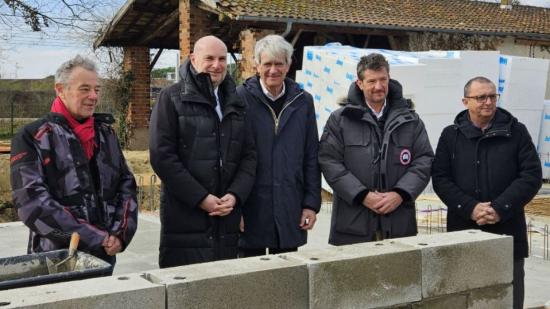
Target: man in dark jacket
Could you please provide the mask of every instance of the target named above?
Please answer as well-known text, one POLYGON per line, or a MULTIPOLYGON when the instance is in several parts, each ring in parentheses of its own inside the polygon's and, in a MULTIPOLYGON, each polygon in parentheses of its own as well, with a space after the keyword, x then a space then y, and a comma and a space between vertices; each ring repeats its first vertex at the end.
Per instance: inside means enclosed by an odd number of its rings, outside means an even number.
POLYGON ((436 193, 448 207, 447 230, 452 231, 468 229, 480 229, 491 233, 511 235, 514 239, 514 308, 523 308, 524 258, 528 256, 527 234, 524 207, 536 194, 542 185, 541 163, 526 127, 520 123, 507 111, 496 106, 498 98, 495 85, 485 77, 477 77, 472 79, 465 85, 463 103, 467 109, 456 116, 454 124, 445 128, 440 137, 432 170, 433 185, 436 193))
POLYGON ((152 113, 150 128, 150 154, 152 167, 162 180, 161 199, 161 233, 159 263, 161 268, 237 257, 237 245, 241 212, 240 205, 245 202, 253 185, 256 165, 253 141, 249 131, 245 127, 245 105, 237 96, 234 82, 226 73, 226 45, 215 36, 206 36, 196 41, 193 52, 181 67, 179 72, 181 79, 178 83, 162 91, 152 113))
POLYGON ((98 101, 99 86, 95 64, 86 58, 77 56, 61 65, 55 76, 55 88, 57 96, 48 115, 24 127, 12 140, 11 157, 11 179, 14 203, 20 218, 31 230, 28 253, 49 251, 68 247, 71 234, 78 231, 80 237, 79 250, 85 251, 110 263, 114 267, 116 254, 124 250, 130 242, 137 228, 136 183, 127 165, 111 125, 114 121, 110 114, 93 114, 98 101))
POLYGON ((258 75, 248 79, 237 91, 240 96, 247 104, 247 115, 254 133, 257 155, 257 175, 253 190, 243 209, 240 246, 241 256, 254 256, 266 253, 266 247, 271 254, 293 251, 307 242, 307 230, 313 229, 320 206, 320 172, 317 161, 318 147, 318 136, 312 96, 303 90, 291 79, 285 78, 290 66, 293 47, 279 35, 269 35, 257 42, 255 49, 255 58, 258 75))
POLYGON ((357 66, 358 80, 351 85, 345 105, 331 114, 324 129, 320 144, 319 161, 326 180, 333 190, 333 208, 329 244, 339 245, 416 235, 417 231, 415 216, 415 200, 428 183, 433 154, 423 122, 402 96, 401 84, 389 78, 389 65, 382 55, 374 53, 361 58, 357 66))

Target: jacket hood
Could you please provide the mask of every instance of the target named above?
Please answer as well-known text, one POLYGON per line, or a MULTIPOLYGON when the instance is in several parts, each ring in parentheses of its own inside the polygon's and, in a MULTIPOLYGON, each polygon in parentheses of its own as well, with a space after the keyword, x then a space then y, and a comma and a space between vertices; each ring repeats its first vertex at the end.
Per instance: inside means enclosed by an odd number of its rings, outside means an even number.
MULTIPOLYGON (((489 131, 493 131, 497 130, 501 131, 503 130, 510 134, 512 125, 518 122, 517 118, 514 117, 511 113, 504 109, 497 107, 496 112, 491 124, 489 131)), ((469 138, 477 137, 483 134, 481 130, 473 125, 470 119, 468 110, 465 110, 456 115, 454 123, 462 133, 469 138)))
MULTIPOLYGON (((388 85, 388 94, 386 99, 388 103, 392 105, 392 107, 398 105, 402 105, 408 108, 410 107, 409 102, 403 99, 402 90, 402 85, 396 80, 390 78, 388 85)), ((342 100, 339 104, 342 105, 366 106, 364 95, 361 89, 357 86, 355 82, 352 82, 349 87, 348 92, 348 97, 342 100)))

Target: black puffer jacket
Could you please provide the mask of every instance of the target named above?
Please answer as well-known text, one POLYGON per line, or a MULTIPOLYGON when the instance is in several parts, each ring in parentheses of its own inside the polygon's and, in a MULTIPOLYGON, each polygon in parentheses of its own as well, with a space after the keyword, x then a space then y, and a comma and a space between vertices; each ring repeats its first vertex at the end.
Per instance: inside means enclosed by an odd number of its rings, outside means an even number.
POLYGON ((402 95, 401 84, 391 79, 389 87, 387 116, 383 132, 367 108, 362 91, 354 84, 351 85, 346 105, 332 113, 327 122, 320 142, 319 161, 326 180, 333 190, 333 210, 329 243, 335 245, 340 245, 374 240, 375 233, 379 226, 385 238, 391 238, 415 235, 417 232, 414 201, 426 186, 429 180, 433 152, 423 123, 415 112, 411 110, 402 95), (384 192, 399 190, 410 198, 390 213, 385 215, 379 215, 362 205, 359 196, 366 190, 384 192))
POLYGON ((229 192, 234 194, 240 203, 244 202, 248 196, 253 185, 255 172, 255 152, 252 138, 245 128, 245 106, 236 94, 234 83, 228 75, 220 86, 218 92, 222 107, 223 117, 221 122, 215 110, 216 100, 208 74, 202 73, 196 74, 188 59, 180 69, 180 82, 162 91, 152 114, 150 128, 150 149, 151 163, 154 170, 162 180, 161 203, 161 235, 159 265, 165 267, 236 257, 240 215, 240 208, 235 208, 231 214, 223 217, 211 217, 198 206, 209 193, 219 197, 229 192))
POLYGON ((318 136, 312 95, 299 88, 295 82, 287 78, 285 82, 286 90, 284 107, 278 117, 274 115, 261 88, 259 80, 256 76, 247 80, 237 91, 247 104, 248 111, 247 116, 251 122, 254 134, 258 160, 257 169, 257 176, 254 189, 243 208, 245 231, 241 236, 240 246, 246 248, 294 248, 306 243, 307 233, 299 227, 302 210, 308 208, 318 212, 321 204, 321 176, 317 160, 318 154, 318 136))
POLYGON ((526 128, 506 110, 498 108, 491 127, 484 133, 472 124, 468 117, 468 111, 466 110, 458 114, 453 125, 446 127, 443 131, 438 144, 432 170, 432 179, 435 192, 448 207, 447 230, 452 231, 467 229, 478 229, 494 233, 514 236, 514 258, 527 257, 528 251, 524 207, 536 194, 542 185, 542 174, 540 160, 526 128), (489 201, 501 217, 500 223, 478 226, 470 217, 476 203, 489 201))

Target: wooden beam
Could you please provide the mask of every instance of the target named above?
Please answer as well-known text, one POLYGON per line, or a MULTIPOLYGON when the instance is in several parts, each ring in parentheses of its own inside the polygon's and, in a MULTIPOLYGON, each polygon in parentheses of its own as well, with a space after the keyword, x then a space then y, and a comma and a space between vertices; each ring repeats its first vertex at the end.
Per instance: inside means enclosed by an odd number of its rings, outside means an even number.
POLYGON ((160 48, 157 52, 154 58, 150 64, 150 69, 151 71, 154 67, 159 58, 162 53, 164 49, 165 48, 160 48))
POLYGON ((180 10, 176 9, 165 19, 165 21, 152 32, 140 40, 138 45, 146 45, 156 37, 162 38, 166 36, 167 35, 160 35, 167 32, 173 28, 174 22, 176 25, 179 17, 179 11, 180 10))

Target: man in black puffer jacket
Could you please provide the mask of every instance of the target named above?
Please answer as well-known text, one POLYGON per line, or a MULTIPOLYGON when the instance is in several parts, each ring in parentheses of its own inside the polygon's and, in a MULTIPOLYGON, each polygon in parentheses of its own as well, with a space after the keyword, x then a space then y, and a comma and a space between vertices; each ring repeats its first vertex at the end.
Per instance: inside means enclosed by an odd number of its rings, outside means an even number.
POLYGON ((247 198, 253 185, 256 165, 253 140, 245 123, 245 104, 237 97, 234 82, 226 73, 226 60, 227 50, 225 44, 215 36, 206 36, 196 41, 193 52, 181 67, 179 72, 181 79, 178 83, 162 91, 152 114, 150 128, 150 153, 152 167, 162 180, 161 199, 161 234, 159 264, 161 268, 237 257, 237 243, 239 234, 240 206, 247 198))
POLYGON ((333 190, 333 208, 329 244, 339 245, 416 235, 417 231, 415 216, 415 200, 428 183, 433 154, 423 122, 402 96, 402 89, 399 83, 389 78, 389 64, 381 54, 371 54, 361 58, 357 66, 358 81, 351 84, 345 105, 331 114, 325 126, 320 144, 319 161, 326 180, 333 190))
POLYGON ((507 111, 496 106, 498 96, 495 85, 485 77, 475 77, 465 85, 463 103, 467 109, 456 116, 454 124, 445 128, 440 138, 432 168, 432 179, 435 192, 448 207, 447 230, 452 231, 468 229, 480 229, 487 232, 514 236, 514 308, 523 308, 523 296, 524 258, 528 256, 527 234, 524 207, 536 194, 542 185, 541 163, 526 127, 520 123, 507 111))

